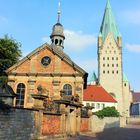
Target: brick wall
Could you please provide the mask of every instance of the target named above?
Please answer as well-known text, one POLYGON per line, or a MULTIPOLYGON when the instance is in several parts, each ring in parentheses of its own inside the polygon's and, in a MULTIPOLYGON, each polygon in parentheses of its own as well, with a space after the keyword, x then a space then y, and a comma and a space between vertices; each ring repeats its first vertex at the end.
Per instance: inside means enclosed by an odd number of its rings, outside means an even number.
POLYGON ((11 109, 10 113, 9 111, 7 112, 2 112, 0 109, 0 140, 31 140, 31 137, 34 131, 34 112, 30 110, 16 109, 11 109))
POLYGON ((89 118, 81 118, 80 129, 81 132, 85 131, 89 131, 89 118))
POLYGON ((60 133, 61 127, 61 116, 55 115, 43 115, 43 123, 42 130, 42 134, 45 135, 50 134, 48 135, 53 134, 60 134, 61 132, 60 133))

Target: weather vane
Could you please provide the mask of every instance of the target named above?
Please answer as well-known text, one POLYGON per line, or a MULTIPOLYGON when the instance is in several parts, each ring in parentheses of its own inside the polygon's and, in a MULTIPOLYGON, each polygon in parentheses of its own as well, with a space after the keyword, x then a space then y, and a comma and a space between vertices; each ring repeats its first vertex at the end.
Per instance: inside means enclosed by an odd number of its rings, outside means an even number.
POLYGON ((60 6, 60 0, 58 0, 58 24, 60 21, 60 13, 61 15, 60 6))

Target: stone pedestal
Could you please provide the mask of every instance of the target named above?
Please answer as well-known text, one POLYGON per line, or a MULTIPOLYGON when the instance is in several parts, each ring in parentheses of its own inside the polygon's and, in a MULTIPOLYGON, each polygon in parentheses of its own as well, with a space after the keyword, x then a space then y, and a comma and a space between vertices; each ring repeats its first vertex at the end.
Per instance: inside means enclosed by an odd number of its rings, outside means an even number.
POLYGON ((44 109, 43 103, 44 99, 48 98, 49 97, 45 95, 33 94, 32 95, 33 99, 34 97, 34 106, 33 107, 37 109, 44 109))

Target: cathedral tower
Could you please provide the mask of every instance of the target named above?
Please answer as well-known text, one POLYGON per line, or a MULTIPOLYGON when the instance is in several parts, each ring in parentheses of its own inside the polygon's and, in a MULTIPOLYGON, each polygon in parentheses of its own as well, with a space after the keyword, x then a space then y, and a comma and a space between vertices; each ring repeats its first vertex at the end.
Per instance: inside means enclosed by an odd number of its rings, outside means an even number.
POLYGON ((111 1, 107 0, 106 8, 105 9, 103 18, 98 38, 98 71, 99 83, 117 100, 118 104, 118 110, 120 113, 121 115, 123 112, 123 86, 122 61, 122 38, 120 33, 117 28, 115 21, 110 4, 110 2, 111 1))

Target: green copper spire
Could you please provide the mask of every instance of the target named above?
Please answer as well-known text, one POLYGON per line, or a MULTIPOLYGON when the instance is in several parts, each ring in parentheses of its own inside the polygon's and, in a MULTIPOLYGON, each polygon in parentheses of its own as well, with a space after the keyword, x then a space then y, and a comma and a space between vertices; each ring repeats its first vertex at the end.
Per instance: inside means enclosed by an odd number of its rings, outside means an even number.
POLYGON ((97 78, 95 72, 93 72, 93 74, 90 80, 90 83, 94 83, 95 82, 96 83, 97 82, 97 78))
POLYGON ((128 82, 128 80, 125 74, 123 74, 123 81, 128 82))
POLYGON ((109 32, 110 34, 110 31, 113 35, 115 40, 117 41, 117 37, 118 37, 120 33, 118 31, 115 21, 112 11, 110 3, 110 0, 107 0, 107 2, 105 10, 104 15, 101 26, 100 31, 101 32, 98 34, 102 34, 103 40, 105 40, 109 32))

